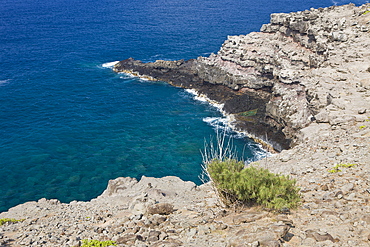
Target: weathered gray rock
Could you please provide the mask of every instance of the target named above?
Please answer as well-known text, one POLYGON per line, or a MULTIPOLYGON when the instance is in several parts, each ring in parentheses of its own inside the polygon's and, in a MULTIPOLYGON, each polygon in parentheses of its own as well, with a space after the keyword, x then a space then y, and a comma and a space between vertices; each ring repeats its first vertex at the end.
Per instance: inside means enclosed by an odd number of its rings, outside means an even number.
POLYGON ((174 206, 172 204, 166 203, 158 203, 160 204, 156 204, 149 206, 148 210, 148 214, 155 214, 164 215, 168 215, 174 212, 174 206))
POLYGON ((331 242, 335 242, 334 238, 328 233, 321 233, 314 230, 306 230, 306 237, 308 238, 312 238, 319 242, 330 240, 331 242))
POLYGON ((369 86, 370 76, 368 70, 370 51, 364 47, 369 47, 369 32, 358 32, 358 28, 369 22, 367 14, 364 14, 369 5, 357 6, 347 5, 329 8, 292 13, 272 14, 270 23, 263 25, 260 32, 237 36, 229 36, 217 53, 207 57, 200 57, 195 60, 167 62, 160 61, 144 64, 127 59, 116 65, 115 70, 142 74, 166 81, 176 86, 194 88, 211 99, 224 103, 224 111, 235 115, 234 128, 247 131, 255 137, 271 142, 277 151, 302 142, 300 131, 315 122, 341 126, 354 123, 358 118, 354 115, 366 114, 366 109, 370 107, 368 97, 361 88, 369 86), (257 114, 252 116, 247 112, 258 108, 257 114), (335 108, 335 113, 325 108, 329 105, 335 108), (249 118, 243 118, 238 114, 246 114, 249 118), (157 72, 165 67, 166 73, 157 72), (261 125, 266 126, 264 130, 257 128, 261 125), (267 140, 263 136, 267 129, 267 140), (227 90, 222 85, 232 90, 227 90))
POLYGON ((347 194, 354 189, 354 184, 352 183, 349 183, 345 184, 345 185, 341 187, 341 192, 342 190, 343 194, 347 194))
POLYGON ((17 218, 25 221, 0 225, 0 245, 11 246, 79 246, 82 239, 113 240, 122 246, 369 246, 370 205, 370 151, 369 147, 370 129, 370 68, 370 35, 368 31, 370 21, 369 4, 357 7, 351 4, 286 14, 271 14, 271 23, 263 26, 260 33, 228 37, 217 54, 188 61, 159 61, 146 64, 130 59, 123 61, 114 70, 154 79, 169 81, 176 86, 196 89, 211 99, 224 104, 224 110, 235 117, 234 128, 248 131, 256 137, 268 135, 266 140, 271 142, 279 149, 294 147, 277 155, 272 155, 255 164, 274 172, 292 176, 301 188, 302 204, 298 209, 278 215, 263 211, 259 208, 223 208, 210 183, 199 186, 176 177, 154 178, 142 177, 140 181, 130 178, 119 178, 109 181, 108 186, 101 196, 88 202, 61 203, 57 200, 42 199, 20 205, 0 214, 0 218, 17 218), (346 164, 357 164, 348 168, 346 164))

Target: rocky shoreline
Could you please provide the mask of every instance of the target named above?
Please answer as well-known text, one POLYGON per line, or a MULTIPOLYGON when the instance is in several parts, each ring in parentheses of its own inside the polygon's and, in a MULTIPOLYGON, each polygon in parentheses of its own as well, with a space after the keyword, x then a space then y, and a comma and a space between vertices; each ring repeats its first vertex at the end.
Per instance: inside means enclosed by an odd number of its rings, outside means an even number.
POLYGON ((176 86, 194 89, 212 99, 223 104, 226 112, 234 115, 236 128, 247 131, 257 137, 272 144, 280 153, 257 162, 261 166, 278 173, 288 174, 297 180, 302 192, 302 204, 298 209, 286 214, 275 214, 259 208, 222 208, 210 184, 198 186, 191 182, 185 182, 176 177, 154 178, 143 177, 140 181, 130 178, 118 178, 109 182, 108 187, 102 195, 88 202, 61 203, 57 200, 41 200, 20 205, 0 214, 0 218, 24 219, 25 221, 0 225, 0 246, 81 246, 81 239, 114 240, 121 246, 370 246, 370 46, 370 3, 358 7, 352 4, 285 14, 271 14, 271 23, 263 25, 260 32, 228 37, 217 54, 186 61, 159 61, 144 64, 133 59, 123 60, 113 70, 164 81, 176 86))

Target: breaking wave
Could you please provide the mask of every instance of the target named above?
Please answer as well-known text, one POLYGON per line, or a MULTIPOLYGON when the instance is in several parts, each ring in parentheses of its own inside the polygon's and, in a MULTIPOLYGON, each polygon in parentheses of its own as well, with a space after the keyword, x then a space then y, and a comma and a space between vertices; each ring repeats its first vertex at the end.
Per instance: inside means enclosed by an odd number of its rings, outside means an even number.
MULTIPOLYGON (((225 132, 227 136, 231 138, 236 139, 250 138, 250 135, 248 133, 239 131, 236 130, 234 125, 235 119, 233 114, 227 114, 223 109, 224 104, 218 103, 210 99, 206 96, 202 94, 199 94, 196 90, 192 89, 186 89, 185 91, 192 95, 194 99, 203 102, 208 103, 212 106, 218 109, 222 115, 221 117, 207 117, 203 118, 203 121, 212 127, 216 132, 219 131, 225 132)), ((261 144, 259 144, 252 142, 246 142, 245 146, 244 148, 252 151, 253 155, 249 158, 245 160, 246 164, 254 161, 259 160, 267 156, 270 156, 271 154, 263 148, 261 144)))
POLYGON ((115 64, 116 65, 119 61, 114 61, 112 62, 108 62, 101 65, 101 67, 106 68, 113 68, 115 64))

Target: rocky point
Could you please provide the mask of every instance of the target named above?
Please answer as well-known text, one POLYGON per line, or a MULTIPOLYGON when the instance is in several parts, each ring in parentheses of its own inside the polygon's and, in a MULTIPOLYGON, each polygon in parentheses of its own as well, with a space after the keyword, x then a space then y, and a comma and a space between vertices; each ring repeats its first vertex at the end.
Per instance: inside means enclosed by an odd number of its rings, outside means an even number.
POLYGON ((54 199, 25 203, 0 214, 0 218, 16 218, 24 221, 0 225, 0 246, 81 246, 81 239, 113 240, 120 246, 370 246, 370 27, 370 4, 359 6, 350 4, 290 13, 272 14, 270 23, 262 26, 261 31, 239 36, 229 36, 217 54, 186 61, 160 61, 145 63, 132 59, 122 60, 113 70, 153 79, 165 81, 175 86, 194 89, 213 100, 224 104, 224 111, 234 117, 233 125, 236 130, 248 132, 252 136, 272 145, 279 152, 254 164, 278 173, 286 174, 296 179, 302 195, 302 203, 298 209, 279 214, 256 207, 223 208, 210 183, 198 186, 191 182, 185 182, 176 177, 154 178, 143 177, 140 181, 132 178, 118 178, 109 182, 108 187, 101 196, 88 202, 73 202, 66 204, 54 199))

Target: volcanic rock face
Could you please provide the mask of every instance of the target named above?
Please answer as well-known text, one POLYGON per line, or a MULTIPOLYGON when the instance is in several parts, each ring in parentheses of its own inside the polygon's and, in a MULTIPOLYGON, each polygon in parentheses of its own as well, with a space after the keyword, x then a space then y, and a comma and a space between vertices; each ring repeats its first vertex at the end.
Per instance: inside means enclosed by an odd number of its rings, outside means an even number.
POLYGON ((262 26, 261 31, 239 36, 229 36, 217 54, 186 61, 158 61, 146 64, 130 59, 122 61, 115 66, 114 71, 134 73, 154 79, 166 81, 175 86, 196 89, 210 98, 224 104, 224 111, 234 114, 236 120, 234 124, 237 129, 244 130, 257 137, 272 143, 276 150, 286 149, 303 141, 301 130, 314 122, 335 124, 360 120, 359 112, 369 109, 370 67, 370 42, 369 27, 370 15, 366 12, 368 5, 357 7, 353 5, 347 5, 286 14, 272 14, 270 23, 262 26))
POLYGON ((101 196, 88 202, 61 203, 56 199, 25 203, 0 214, 0 218, 14 218, 22 221, 6 223, 0 227, 0 246, 81 246, 81 239, 114 240, 118 246, 289 246, 370 246, 370 240, 370 14, 370 4, 359 7, 350 5, 286 14, 271 14, 271 24, 264 25, 259 33, 229 37, 217 54, 188 61, 160 61, 145 64, 131 59, 122 61, 114 67, 116 71, 130 73, 168 82, 176 86, 196 89, 210 98, 224 104, 224 110, 235 115, 237 127, 263 137, 268 131, 268 139, 277 141, 281 148, 289 147, 289 137, 293 140, 294 147, 260 161, 255 165, 295 178, 301 190, 302 202, 298 209, 282 214, 273 214, 257 208, 223 208, 210 182, 197 187, 193 182, 185 182, 176 177, 154 178, 143 177, 140 181, 132 178, 119 178, 109 181, 108 187, 101 196))

